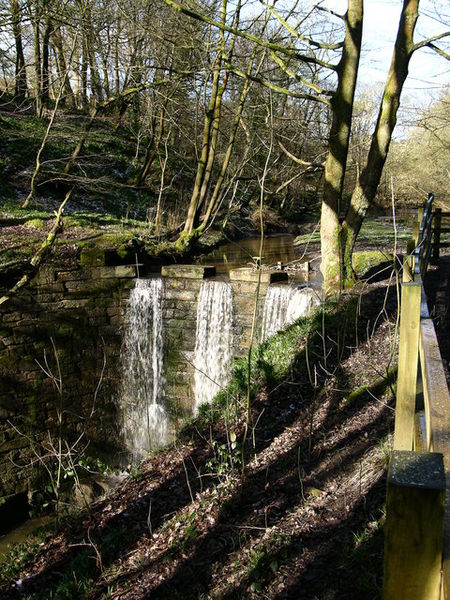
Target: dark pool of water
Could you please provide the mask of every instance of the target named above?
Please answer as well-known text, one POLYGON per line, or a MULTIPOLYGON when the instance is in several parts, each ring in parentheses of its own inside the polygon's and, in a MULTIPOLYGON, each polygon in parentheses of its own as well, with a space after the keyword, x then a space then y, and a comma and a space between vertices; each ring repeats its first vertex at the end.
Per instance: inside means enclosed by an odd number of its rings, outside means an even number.
POLYGON ((37 529, 46 525, 49 525, 54 519, 50 516, 43 516, 39 517, 33 518, 27 520, 20 525, 16 527, 11 531, 5 534, 0 536, 0 557, 5 554, 7 554, 13 545, 24 542, 28 537, 31 534, 37 529))
MULTIPOLYGON (((255 257, 259 256, 260 248, 260 237, 253 237, 251 238, 229 242, 216 248, 214 251, 199 258, 197 262, 200 264, 206 264, 216 266, 217 274, 228 274, 230 270, 242 267, 252 267, 255 263, 255 257)), ((262 258, 262 264, 269 266, 276 266, 279 261, 285 264, 291 263, 295 261, 308 260, 309 256, 302 256, 303 250, 294 246, 294 236, 287 234, 284 234, 275 236, 265 237, 263 247, 262 258)))

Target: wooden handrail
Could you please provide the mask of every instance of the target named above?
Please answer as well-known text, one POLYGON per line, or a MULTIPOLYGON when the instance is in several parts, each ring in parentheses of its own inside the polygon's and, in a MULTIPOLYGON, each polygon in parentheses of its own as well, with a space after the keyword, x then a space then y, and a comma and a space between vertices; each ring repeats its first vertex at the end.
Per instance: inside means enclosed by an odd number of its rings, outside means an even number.
POLYGON ((399 356, 394 443, 394 450, 388 477, 387 500, 388 509, 385 542, 385 569, 383 596, 384 600, 394 600, 401 584, 408 587, 408 599, 421 599, 450 600, 450 397, 433 321, 430 317, 422 281, 426 273, 432 249, 434 259, 436 255, 436 230, 440 220, 433 225, 433 194, 429 194, 426 206, 420 213, 420 225, 416 228, 415 245, 411 263, 406 261, 402 286, 401 303, 399 356), (443 494, 437 492, 440 484, 423 470, 429 469, 429 464, 442 465, 442 488, 445 492, 445 512, 443 494), (416 419, 417 372, 423 389, 424 418, 416 419), (408 527, 398 526, 401 519, 397 510, 398 502, 397 498, 401 498, 404 506, 408 506, 408 527), (423 538, 419 543, 410 541, 414 531, 420 531, 423 538), (412 474, 409 480, 404 473, 399 476, 399 466, 412 474), (431 463, 426 456, 434 457, 431 463), (435 244, 431 242, 434 233, 435 244))

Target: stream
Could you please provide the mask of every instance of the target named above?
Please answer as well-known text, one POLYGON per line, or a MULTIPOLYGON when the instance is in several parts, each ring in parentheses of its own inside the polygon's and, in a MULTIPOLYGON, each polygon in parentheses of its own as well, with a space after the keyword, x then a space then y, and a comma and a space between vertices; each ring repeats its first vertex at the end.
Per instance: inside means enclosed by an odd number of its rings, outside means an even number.
MULTIPOLYGON (((235 241, 231 241, 221 245, 211 252, 200 257, 196 262, 200 264, 216 266, 217 275, 228 275, 230 271, 237 268, 253 266, 260 250, 260 237, 252 237, 235 241)), ((304 253, 304 246, 294 246, 294 236, 289 233, 264 237, 262 257, 262 265, 276 267, 280 261, 284 266, 294 262, 301 263, 310 260, 312 264, 312 279, 316 280, 320 273, 315 259, 304 253)))

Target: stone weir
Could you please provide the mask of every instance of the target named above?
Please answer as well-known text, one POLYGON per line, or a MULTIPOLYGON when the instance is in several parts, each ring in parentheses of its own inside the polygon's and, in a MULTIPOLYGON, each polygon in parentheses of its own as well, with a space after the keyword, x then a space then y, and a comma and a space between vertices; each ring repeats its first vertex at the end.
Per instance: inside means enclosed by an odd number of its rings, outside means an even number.
MULTIPOLYGON (((273 283, 287 284, 289 275, 283 270, 259 271, 248 268, 240 268, 231 271, 227 280, 215 278, 215 268, 207 266, 183 265, 164 266, 161 273, 165 283, 165 292, 163 306, 163 314, 165 345, 166 401, 170 406, 170 412, 181 417, 189 415, 198 403, 196 379, 199 369, 196 363, 196 345, 198 346, 199 325, 198 304, 202 284, 207 280, 220 281, 231 288, 232 302, 231 329, 232 357, 238 357, 245 353, 250 343, 256 289, 259 281, 259 295, 256 310, 256 320, 255 341, 260 342, 264 337, 263 327, 267 293, 273 283)), ((224 360, 223 351, 216 356, 216 363, 224 360)), ((318 295, 315 293, 311 303, 317 303, 318 295)), ((308 279, 306 271, 303 278, 308 279)))
MULTIPOLYGON (((129 296, 138 275, 136 266, 105 266, 102 253, 86 251, 82 255, 80 264, 70 269, 42 268, 29 287, 0 307, 0 505, 9 498, 35 489, 44 470, 36 459, 38 454, 54 462, 59 420, 67 443, 90 444, 88 454, 100 449, 107 451, 124 443, 124 428, 121 419, 121 392, 124 373, 124 337, 128 327, 129 296)), ((196 387, 201 386, 202 393, 211 394, 204 381, 195 382, 195 373, 210 368, 203 363, 195 370, 198 332, 200 291, 206 281, 217 281, 214 267, 187 265, 162 266, 163 293, 161 301, 163 338, 164 409, 169 413, 173 431, 181 419, 196 410, 196 387)), ((218 299, 224 307, 231 291, 232 301, 229 329, 231 350, 225 354, 232 358, 243 354, 249 346, 255 291, 260 275, 260 292, 257 310, 257 340, 262 339, 266 295, 272 284, 287 282, 287 274, 282 271, 255 271, 237 268, 223 284, 218 299)), ((214 344, 219 344, 220 354, 224 354, 224 337, 215 340, 203 339, 197 354, 207 354, 214 344)), ((203 296, 214 307, 211 290, 205 289, 203 296)), ((209 379, 220 379, 220 374, 209 379)))

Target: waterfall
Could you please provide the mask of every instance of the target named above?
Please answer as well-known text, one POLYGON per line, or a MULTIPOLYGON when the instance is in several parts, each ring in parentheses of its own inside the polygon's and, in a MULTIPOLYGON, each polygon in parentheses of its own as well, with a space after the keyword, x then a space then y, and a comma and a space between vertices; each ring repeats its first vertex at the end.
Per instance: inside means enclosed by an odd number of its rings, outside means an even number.
POLYGON ((307 314, 311 307, 318 303, 318 297, 312 288, 306 287, 294 287, 285 285, 283 286, 269 286, 265 301, 263 317, 261 340, 263 341, 280 330, 296 321, 298 318, 307 314))
POLYGON ((136 280, 135 287, 130 294, 124 343, 121 354, 123 369, 121 403, 123 414, 123 432, 127 448, 136 456, 144 454, 147 450, 159 447, 167 443, 169 435, 169 419, 162 402, 164 395, 162 305, 164 294, 164 284, 162 278, 136 280))
POLYGON ((197 313, 196 338, 194 360, 195 373, 194 380, 195 402, 195 413, 201 404, 210 401, 230 379, 233 356, 233 334, 232 330, 233 316, 233 306, 231 286, 221 281, 202 281, 198 300, 197 313))

